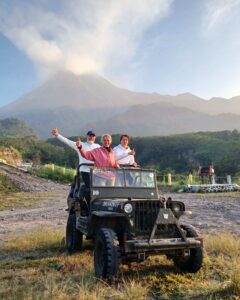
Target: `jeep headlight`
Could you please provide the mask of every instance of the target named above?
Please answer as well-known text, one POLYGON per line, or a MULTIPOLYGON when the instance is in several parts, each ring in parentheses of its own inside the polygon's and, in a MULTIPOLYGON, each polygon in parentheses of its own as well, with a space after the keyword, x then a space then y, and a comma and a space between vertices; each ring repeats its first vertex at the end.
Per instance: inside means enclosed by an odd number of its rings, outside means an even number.
POLYGON ((185 206, 183 202, 179 201, 173 201, 170 199, 168 199, 167 204, 167 208, 170 208, 175 215, 175 216, 179 216, 182 215, 185 210, 185 206))
POLYGON ((179 212, 181 211, 181 206, 180 205, 175 203, 176 204, 173 204, 172 208, 174 212, 178 213, 179 212))
POLYGON ((132 204, 128 203, 124 205, 124 211, 128 214, 130 214, 132 212, 133 208, 132 204))

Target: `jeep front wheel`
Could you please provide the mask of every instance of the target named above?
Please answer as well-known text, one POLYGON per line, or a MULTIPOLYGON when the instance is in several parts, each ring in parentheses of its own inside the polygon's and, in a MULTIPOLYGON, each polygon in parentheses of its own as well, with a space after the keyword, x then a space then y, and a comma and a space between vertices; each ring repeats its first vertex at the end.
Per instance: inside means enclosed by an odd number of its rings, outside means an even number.
POLYGON ((98 231, 95 241, 94 256, 94 260, 95 276, 106 279, 111 279, 117 275, 119 267, 120 261, 120 250, 118 238, 116 234, 112 229, 107 228, 103 228, 98 231))
MULTIPOLYGON (((203 257, 203 248, 201 247, 196 247, 198 248, 194 248, 190 249, 190 253, 189 256, 185 257, 174 257, 173 260, 175 264, 181 271, 186 272, 194 273, 198 271, 202 267, 203 257)), ((186 237, 199 237, 199 235, 194 227, 190 225, 180 225, 182 229, 186 232, 186 237)))
POLYGON ((68 218, 66 230, 66 239, 67 249, 70 254, 81 250, 82 246, 83 235, 76 227, 76 218, 75 214, 71 214, 68 218))

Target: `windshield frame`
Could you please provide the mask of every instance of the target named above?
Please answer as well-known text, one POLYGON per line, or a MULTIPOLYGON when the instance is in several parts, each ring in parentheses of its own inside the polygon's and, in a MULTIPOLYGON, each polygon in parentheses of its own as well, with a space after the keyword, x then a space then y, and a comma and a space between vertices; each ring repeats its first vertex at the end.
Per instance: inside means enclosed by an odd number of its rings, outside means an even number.
MULTIPOLYGON (((157 189, 156 171, 152 169, 130 168, 123 168, 119 169, 115 168, 103 168, 91 167, 91 172, 90 170, 91 176, 91 187, 94 188, 105 188, 126 189, 157 189), (99 172, 98 171, 104 175, 109 176, 109 180, 111 177, 111 172, 115 179, 116 180, 118 174, 121 179, 121 184, 117 184, 116 185, 115 180, 113 185, 105 185, 97 184, 94 182, 95 180, 94 176, 96 175, 95 172, 99 172), (147 176, 147 173, 152 174, 153 177, 151 181, 151 185, 147 185, 143 186, 144 182, 142 181, 144 180, 142 175, 145 173, 147 176), (135 183, 136 184, 131 185, 127 179, 127 175, 132 176, 136 172, 136 176, 132 178, 136 181, 139 176, 140 180, 139 184, 135 183), (120 177, 123 176, 122 178, 120 177)), ((106 177, 105 180, 107 180, 106 177)), ((144 183, 147 184, 147 182, 144 183)))

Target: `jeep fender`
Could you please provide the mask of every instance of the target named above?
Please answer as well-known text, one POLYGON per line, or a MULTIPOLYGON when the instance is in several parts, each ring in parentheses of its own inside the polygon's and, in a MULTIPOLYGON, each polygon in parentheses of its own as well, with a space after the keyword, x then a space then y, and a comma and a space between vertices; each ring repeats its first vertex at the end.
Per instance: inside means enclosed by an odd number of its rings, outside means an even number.
POLYGON ((122 219, 123 222, 128 223, 129 223, 129 219, 127 215, 123 213, 112 212, 96 211, 92 213, 91 220, 91 226, 89 226, 88 231, 88 235, 90 236, 94 236, 99 229, 103 226, 109 228, 115 229, 116 225, 117 222, 118 224, 120 219, 122 219))

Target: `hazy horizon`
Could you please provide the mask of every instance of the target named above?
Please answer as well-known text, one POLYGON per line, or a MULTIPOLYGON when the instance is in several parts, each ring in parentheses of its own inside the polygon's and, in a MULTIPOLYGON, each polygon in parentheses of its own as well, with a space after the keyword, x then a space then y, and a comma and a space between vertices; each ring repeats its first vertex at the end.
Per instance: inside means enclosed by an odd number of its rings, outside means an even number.
MULTIPOLYGON (((162 96, 178 96, 187 94, 192 95, 205 101, 209 101, 214 98, 224 99, 229 100, 236 97, 240 96, 240 95, 236 95, 232 97, 227 98, 221 97, 213 97, 206 99, 208 98, 203 98, 198 95, 192 93, 188 91, 178 94, 166 94, 164 95, 157 92, 146 92, 142 90, 132 90, 128 88, 126 88, 122 86, 116 85, 107 78, 103 76, 101 76, 101 77, 105 79, 118 88, 131 91, 132 92, 142 93, 153 94, 158 94, 162 96)), ((0 108, 4 107, 14 102, 20 98, 21 98, 39 88, 42 86, 57 75, 59 73, 55 73, 49 78, 41 82, 31 89, 32 90, 26 91, 15 99, 4 104, 0 104, 0 108)), ((96 73, 86 73, 79 75, 77 75, 69 71, 67 72, 71 73, 76 76, 87 75, 96 75, 100 76, 100 75, 96 73)))

